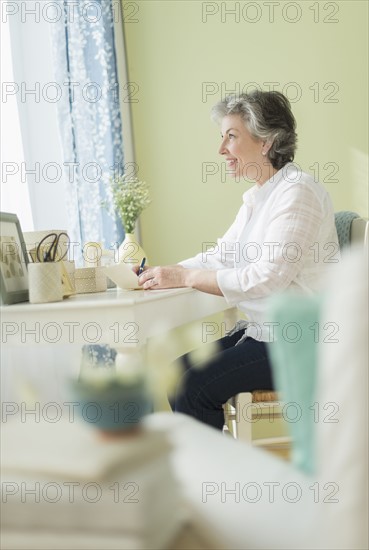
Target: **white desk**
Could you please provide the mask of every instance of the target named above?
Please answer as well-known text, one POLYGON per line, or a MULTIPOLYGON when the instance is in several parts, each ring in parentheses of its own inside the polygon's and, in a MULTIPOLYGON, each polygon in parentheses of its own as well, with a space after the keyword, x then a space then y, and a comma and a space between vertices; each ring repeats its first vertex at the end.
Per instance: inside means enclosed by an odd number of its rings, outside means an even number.
POLYGON ((1 355, 2 363, 1 376, 2 380, 1 391, 2 399, 6 401, 19 400, 18 391, 19 383, 37 393, 38 399, 59 401, 64 398, 60 394, 64 379, 78 376, 80 367, 82 344, 108 344, 116 348, 120 355, 131 351, 144 348, 149 338, 166 333, 177 327, 223 311, 232 312, 224 298, 207 294, 191 289, 181 289, 150 291, 124 291, 110 288, 107 292, 75 295, 61 302, 35 305, 28 303, 24 303, 1 307, 1 355))
POLYGON ((226 310, 230 308, 223 297, 215 296, 187 288, 152 291, 125 291, 114 289, 101 293, 75 295, 61 302, 34 305, 29 303, 25 303, 1 307, 1 345, 66 344, 72 343, 85 344, 108 344, 120 348, 145 345, 147 339, 180 326, 226 310))

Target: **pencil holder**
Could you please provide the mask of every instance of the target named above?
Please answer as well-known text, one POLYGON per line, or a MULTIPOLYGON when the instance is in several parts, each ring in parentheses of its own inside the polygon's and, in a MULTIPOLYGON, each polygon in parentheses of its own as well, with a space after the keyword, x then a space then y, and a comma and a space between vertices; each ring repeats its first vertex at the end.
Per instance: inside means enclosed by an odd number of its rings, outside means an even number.
POLYGON ((29 288, 29 302, 35 304, 61 301, 63 297, 61 270, 60 262, 45 262, 41 263, 30 263, 28 266, 29 288))

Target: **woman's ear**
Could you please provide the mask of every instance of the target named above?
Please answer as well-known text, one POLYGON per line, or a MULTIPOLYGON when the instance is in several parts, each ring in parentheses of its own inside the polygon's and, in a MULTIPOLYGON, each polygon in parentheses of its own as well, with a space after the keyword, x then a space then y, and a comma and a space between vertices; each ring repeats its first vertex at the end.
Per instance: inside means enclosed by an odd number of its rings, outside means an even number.
POLYGON ((264 141, 263 143, 262 141, 262 145, 261 154, 264 156, 266 156, 271 147, 273 143, 272 141, 264 141))

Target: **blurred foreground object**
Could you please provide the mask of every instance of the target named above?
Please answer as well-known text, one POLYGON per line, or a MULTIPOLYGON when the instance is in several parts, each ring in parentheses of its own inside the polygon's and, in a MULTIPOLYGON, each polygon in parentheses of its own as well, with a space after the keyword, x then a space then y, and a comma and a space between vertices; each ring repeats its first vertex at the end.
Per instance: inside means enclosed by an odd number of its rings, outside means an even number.
POLYGON ((174 447, 173 458, 174 470, 197 527, 211 534, 215 542, 210 548, 221 548, 245 550, 288 549, 367 550, 368 546, 368 259, 362 247, 358 250, 351 249, 332 272, 328 287, 329 291, 323 303, 319 326, 322 332, 319 341, 315 401, 313 409, 315 432, 315 470, 310 474, 247 443, 226 437, 187 417, 176 415, 173 419, 167 415, 150 415, 146 421, 161 428, 166 424, 174 447), (327 334, 331 335, 332 323, 336 332, 334 338, 326 338, 327 334))
POLYGON ((97 437, 97 432, 82 422, 68 420, 64 417, 57 422, 51 423, 41 419, 40 423, 27 419, 26 423, 14 420, 3 426, 2 441, 2 512, 1 516, 2 548, 11 549, 58 549, 62 550, 91 549, 158 549, 167 547, 181 525, 181 513, 179 509, 177 489, 169 467, 168 445, 166 436, 157 432, 144 431, 136 437, 103 441, 97 437))
POLYGON ((150 396, 146 373, 139 353, 127 354, 123 363, 124 356, 117 354, 116 350, 109 346, 95 345, 85 345, 82 350, 82 360, 80 376, 78 380, 70 380, 69 390, 77 412, 85 421, 105 434, 122 435, 135 430, 139 427, 142 418, 152 410, 152 400, 150 396))

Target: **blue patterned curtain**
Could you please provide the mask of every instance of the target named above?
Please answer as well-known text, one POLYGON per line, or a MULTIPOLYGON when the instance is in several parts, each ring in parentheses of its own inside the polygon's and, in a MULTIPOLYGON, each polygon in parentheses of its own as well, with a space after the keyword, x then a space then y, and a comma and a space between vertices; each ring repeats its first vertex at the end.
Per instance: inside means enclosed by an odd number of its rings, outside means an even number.
POLYGON ((52 46, 55 63, 55 79, 64 92, 58 102, 59 125, 64 159, 64 176, 68 199, 69 225, 68 230, 72 241, 83 244, 88 241, 103 242, 105 248, 109 248, 116 243, 120 244, 125 233, 119 219, 113 216, 101 203, 105 200, 111 206, 111 196, 109 180, 112 175, 123 170, 123 154, 122 129, 114 37, 114 17, 112 0, 81 0, 77 3, 73 0, 58 0, 63 16, 58 22, 52 25, 52 46))

